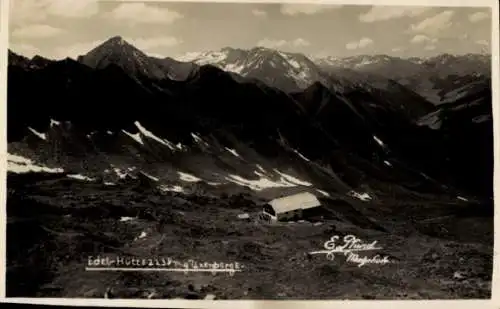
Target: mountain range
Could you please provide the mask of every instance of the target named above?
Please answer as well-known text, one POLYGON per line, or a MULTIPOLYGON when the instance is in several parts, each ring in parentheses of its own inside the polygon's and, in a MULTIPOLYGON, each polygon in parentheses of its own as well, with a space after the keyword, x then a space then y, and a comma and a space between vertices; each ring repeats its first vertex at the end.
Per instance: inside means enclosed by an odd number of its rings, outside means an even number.
POLYGON ((379 88, 389 88, 386 83, 390 80, 400 84, 424 97, 434 104, 439 104, 449 88, 450 84, 462 86, 472 81, 481 81, 491 77, 491 65, 490 56, 482 54, 473 54, 459 55, 443 54, 428 58, 422 58, 414 57, 406 59, 384 55, 362 55, 343 58, 329 57, 318 58, 314 57, 308 58, 301 54, 283 52, 261 47, 257 47, 250 50, 227 48, 217 51, 197 53, 189 53, 176 59, 201 65, 211 64, 229 72, 234 72, 247 77, 257 78, 285 91, 291 91, 298 88, 303 89, 315 82, 319 81, 336 89, 364 83, 364 87, 371 86, 379 88), (371 81, 366 85, 367 80, 371 81))
MULTIPOLYGON (((450 182, 468 189, 489 191, 491 186, 483 187, 484 181, 490 181, 492 159, 489 152, 491 148, 491 91, 486 58, 481 55, 450 56, 444 55, 424 60, 395 58, 386 56, 354 57, 335 61, 328 59, 311 61, 305 56, 258 47, 248 50, 225 48, 218 52, 191 54, 181 59, 150 57, 119 37, 113 37, 76 59, 50 60, 37 56, 31 59, 9 52, 8 133, 9 141, 18 142, 29 133, 28 128, 38 132, 46 131, 51 118, 72 123, 65 130, 75 131, 78 141, 70 139, 72 154, 102 152, 95 149, 97 143, 107 147, 109 137, 106 131, 115 132, 122 139, 127 137, 122 133, 141 134, 133 123, 139 122, 157 135, 175 143, 196 144, 190 135, 194 132, 220 140, 235 140, 263 153, 276 155, 285 149, 282 143, 327 167, 328 173, 339 173, 346 168, 356 170, 353 183, 341 181, 343 185, 354 187, 363 184, 367 165, 372 172, 384 173, 387 159, 394 156, 403 162, 405 173, 415 167, 422 172, 434 175, 442 182, 450 182), (397 79, 423 78, 436 71, 441 87, 442 105, 431 102, 397 79), (471 160, 485 168, 464 167, 471 160), (86 134, 94 134, 92 139, 85 139, 86 134), (391 71, 398 76, 389 77, 391 71), (364 160, 363 168, 357 165, 364 160)), ((149 150, 150 155, 156 156, 155 150, 149 150)))
POLYGON ((366 74, 373 74, 387 78, 395 81, 418 93, 435 104, 441 103, 444 97, 451 87, 463 86, 470 82, 486 80, 491 77, 491 58, 489 55, 477 54, 469 54, 456 56, 448 54, 443 54, 425 59, 413 57, 414 58, 405 59, 383 55, 375 56, 357 56, 340 59, 327 58, 318 60, 318 65, 327 70, 339 75, 343 70, 353 70, 359 73, 366 74))

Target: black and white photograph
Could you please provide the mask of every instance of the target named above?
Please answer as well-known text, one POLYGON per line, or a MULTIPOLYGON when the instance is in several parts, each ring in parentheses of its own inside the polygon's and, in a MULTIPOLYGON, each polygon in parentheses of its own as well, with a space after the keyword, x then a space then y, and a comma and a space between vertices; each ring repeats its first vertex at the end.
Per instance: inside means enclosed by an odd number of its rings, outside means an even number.
POLYGON ((9 2, 6 84, 6 218, 5 297, 12 298, 206 300, 428 300, 491 299, 492 293, 494 226, 494 153, 492 61, 493 6, 438 6, 324 3, 250 3, 66 0, 15 0, 9 2))

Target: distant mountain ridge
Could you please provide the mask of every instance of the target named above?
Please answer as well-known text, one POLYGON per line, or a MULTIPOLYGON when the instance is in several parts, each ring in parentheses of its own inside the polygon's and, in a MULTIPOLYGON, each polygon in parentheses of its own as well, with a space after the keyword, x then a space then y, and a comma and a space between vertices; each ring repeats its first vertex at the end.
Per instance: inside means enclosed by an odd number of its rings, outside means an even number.
MULTIPOLYGON (((298 53, 287 53, 263 47, 257 47, 247 50, 226 47, 219 51, 200 53, 192 53, 176 59, 182 61, 193 62, 199 65, 211 64, 216 66, 225 71, 232 72, 249 78, 253 78, 261 80, 287 92, 291 92, 306 88, 314 83, 318 81, 327 84, 331 83, 322 71, 310 59, 303 55, 298 53)), ((341 84, 333 84, 334 89, 339 90, 343 88, 341 84)))
MULTIPOLYGON (((422 65, 425 67, 435 67, 440 65, 444 68, 449 65, 453 65, 459 62, 467 63, 471 64, 467 73, 474 72, 485 69, 484 67, 476 68, 472 68, 472 65, 481 64, 489 66, 491 58, 491 55, 481 54, 474 54, 470 53, 466 54, 454 55, 448 53, 444 53, 435 56, 427 57, 404 57, 390 56, 385 54, 365 55, 360 55, 344 57, 334 57, 330 56, 324 57, 314 57, 313 61, 321 66, 327 65, 352 69, 364 67, 365 69, 376 65, 380 66, 389 64, 394 65, 406 65, 410 68, 417 70, 422 65)), ((464 67, 460 67, 456 69, 461 69, 464 67)))
MULTIPOLYGON (((75 60, 46 61, 39 58, 30 59, 11 53, 9 57, 9 123, 8 134, 9 141, 20 141, 33 130, 42 136, 53 119, 78 132, 70 141, 65 151, 71 154, 94 152, 94 145, 83 141, 87 135, 99 137, 99 149, 108 149, 108 145, 115 145, 110 151, 118 154, 133 145, 133 153, 137 152, 153 161, 164 156, 166 150, 179 145, 189 148, 193 141, 192 133, 204 137, 211 136, 223 141, 236 140, 271 158, 278 153, 295 151, 343 180, 336 184, 346 183, 353 188, 367 182, 369 178, 386 179, 380 172, 397 163, 387 161, 392 159, 402 162, 401 173, 413 179, 422 178, 420 174, 408 176, 407 164, 418 166, 420 170, 450 182, 467 156, 445 164, 448 156, 458 156, 446 149, 460 149, 460 139, 447 140, 447 135, 458 132, 474 142, 476 135, 488 129, 492 121, 488 117, 488 83, 480 80, 474 82, 478 86, 449 87, 442 91, 449 94, 448 103, 453 105, 458 95, 452 93, 460 88, 462 101, 481 99, 481 109, 466 109, 468 117, 460 116, 452 108, 439 115, 447 119, 457 118, 456 122, 445 121, 438 129, 427 125, 426 118, 439 109, 414 92, 395 81, 372 73, 363 73, 353 69, 343 69, 343 75, 317 70, 318 66, 301 55, 288 55, 259 47, 250 52, 230 50, 223 57, 219 55, 219 66, 209 61, 196 60, 201 64, 150 57, 118 37, 114 37, 75 60), (311 79, 320 78, 304 89, 300 89, 291 76, 282 72, 293 67, 308 67, 311 79), (160 145, 143 147, 144 139, 135 122, 140 123, 161 140, 160 145), (245 59, 243 72, 248 67, 249 77, 218 68, 245 59), (266 77, 276 76, 285 89, 289 80, 294 91, 286 91, 274 85, 272 80, 261 80, 257 74, 266 77), (464 122, 465 131, 455 124, 464 122), (454 147, 442 148, 447 143, 452 143, 454 147), (477 99, 470 97, 473 90, 477 99), (424 161, 433 159, 433 165, 424 161), (234 58, 225 57, 233 52, 234 58)), ((488 152, 466 149, 469 155, 487 165, 488 152)), ((479 183, 471 170, 460 177, 462 186, 479 183)))
POLYGON ((491 55, 471 54, 460 55, 442 54, 437 56, 426 58, 417 58, 415 57, 406 59, 384 55, 380 55, 370 56, 366 55, 349 57, 340 59, 329 57, 317 60, 318 65, 325 70, 334 74, 342 75, 345 70, 350 70, 365 74, 370 74, 375 75, 396 81, 402 85, 414 91, 435 104, 440 104, 442 100, 442 94, 444 90, 451 83, 463 86, 472 79, 476 81, 485 80, 491 76, 491 55))
MULTIPOLYGON (((340 78, 321 69, 313 62, 304 55, 296 53, 287 53, 267 48, 258 47, 248 50, 225 48, 218 52, 197 54, 191 54, 183 59, 160 58, 150 57, 119 37, 113 37, 87 53, 77 58, 79 62, 96 69, 100 69, 112 63, 120 67, 127 72, 135 76, 140 75, 155 79, 170 79, 182 81, 194 75, 202 66, 211 65, 227 72, 236 80, 240 82, 261 82, 271 87, 276 88, 287 93, 302 91, 314 83, 319 82, 335 93, 342 94, 360 89, 371 91, 386 98, 386 102, 391 97, 396 98, 411 92, 395 82, 387 80, 378 83, 366 82, 344 78, 340 78)), ((409 117, 419 117, 433 110, 433 105, 416 94, 412 94, 409 101, 404 103, 394 102, 401 111, 409 117)))
MULTIPOLYGON (((483 54, 471 54, 459 55, 443 54, 433 57, 424 58, 412 57, 408 59, 385 55, 363 55, 340 58, 330 57, 308 57, 299 53, 292 53, 261 47, 242 49, 227 47, 217 51, 189 53, 175 58, 167 57, 163 58, 151 57, 125 41, 121 36, 114 36, 85 54, 77 57, 78 61, 93 68, 101 68, 113 63, 134 74, 140 73, 149 77, 159 79, 167 78, 177 80, 184 80, 202 65, 210 64, 230 73, 237 79, 241 77, 258 80, 288 93, 304 90, 316 82, 320 82, 334 91, 342 92, 357 87, 374 88, 378 91, 387 91, 388 95, 402 91, 412 91, 433 104, 441 104, 442 96, 450 84, 463 86, 472 81, 480 81, 491 76, 491 57, 483 54)), ((26 58, 24 62, 37 66, 42 57, 37 56, 31 60, 26 58)))
MULTIPOLYGON (((159 80, 185 81, 195 76, 203 66, 211 65, 229 73, 232 78, 239 82, 263 83, 290 94, 300 92, 317 83, 322 84, 338 97, 345 97, 352 92, 365 92, 368 97, 377 98, 391 109, 396 110, 415 120, 435 110, 434 105, 429 102, 414 84, 425 82, 430 83, 437 78, 439 82, 439 88, 433 89, 439 97, 438 103, 433 99, 434 104, 445 102, 455 89, 474 83, 482 83, 487 75, 475 71, 487 71, 488 56, 482 55, 471 55, 455 56, 447 54, 425 59, 419 58, 404 59, 385 55, 368 56, 364 55, 338 59, 330 57, 311 60, 300 53, 287 53, 267 48, 257 47, 247 50, 227 47, 215 52, 191 53, 176 60, 168 57, 164 58, 151 57, 129 43, 118 35, 107 40, 84 55, 77 56, 77 61, 91 68, 101 70, 110 66, 117 66, 135 78, 145 78, 159 80), (470 74, 454 75, 446 72, 460 72, 462 66, 466 68, 470 74), (482 63, 484 66, 474 66, 474 63, 482 63), (463 65, 456 68, 457 63, 463 65)), ((28 59, 9 50, 9 63, 26 69, 43 68, 55 61, 38 56, 28 59)))

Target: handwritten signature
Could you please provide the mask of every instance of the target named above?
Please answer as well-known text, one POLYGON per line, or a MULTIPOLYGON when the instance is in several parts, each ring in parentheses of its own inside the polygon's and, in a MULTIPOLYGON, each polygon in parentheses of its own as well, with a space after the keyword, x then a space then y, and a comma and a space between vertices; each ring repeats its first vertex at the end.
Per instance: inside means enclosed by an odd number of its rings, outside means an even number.
POLYGON ((353 235, 347 235, 342 238, 343 243, 339 244, 340 236, 336 235, 325 242, 324 245, 325 250, 310 252, 308 254, 326 254, 327 259, 334 261, 336 253, 343 253, 347 257, 346 261, 358 264, 358 267, 368 264, 385 264, 392 263, 387 256, 374 255, 373 257, 361 256, 357 252, 380 250, 384 249, 381 247, 377 247, 377 240, 370 243, 365 243, 359 238, 353 235))

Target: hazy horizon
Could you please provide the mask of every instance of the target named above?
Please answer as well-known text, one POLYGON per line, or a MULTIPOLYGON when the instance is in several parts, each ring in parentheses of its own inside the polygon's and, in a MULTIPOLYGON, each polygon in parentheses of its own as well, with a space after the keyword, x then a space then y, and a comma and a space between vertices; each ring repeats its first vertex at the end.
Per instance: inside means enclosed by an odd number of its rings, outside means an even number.
POLYGON ((17 0, 11 2, 9 47, 14 52, 30 58, 37 55, 51 59, 76 58, 112 37, 119 36, 150 56, 178 58, 185 54, 220 50, 227 47, 247 50, 259 46, 316 57, 329 56, 339 58, 361 55, 386 55, 405 59, 413 57, 426 58, 446 53, 454 55, 477 54, 491 55, 491 9, 483 7, 430 7, 304 4, 155 2, 106 2, 95 0, 80 0, 76 2, 65 0, 17 0))
MULTIPOLYGON (((474 53, 471 52, 467 53, 459 53, 461 54, 454 53, 445 52, 427 56, 422 57, 414 56, 398 56, 386 54, 358 54, 349 56, 335 57, 339 59, 344 59, 352 57, 373 56, 371 57, 380 56, 386 56, 403 59, 420 58, 430 58, 439 56, 447 54, 454 56, 479 55, 491 56, 491 53, 478 52, 474 53)), ((106 42, 107 40, 122 35, 116 35, 100 42, 100 43, 79 55, 75 56, 68 56, 61 58, 53 58, 38 54, 27 56, 9 47, 9 51, 10 50, 18 55, 24 56, 31 59, 36 56, 39 56, 51 60, 62 60, 68 58, 76 60, 78 56, 82 56, 89 52, 100 45, 106 42)), ((149 54, 145 51, 142 51, 147 55, 152 57, 169 58, 178 59, 184 57, 189 54, 200 54, 210 52, 218 51, 229 48, 234 49, 246 50, 247 51, 252 49, 261 47, 256 45, 256 46, 243 49, 230 46, 226 46, 221 48, 217 50, 204 50, 197 52, 189 52, 183 55, 178 55, 177 57, 169 56, 165 56, 154 54, 149 54)), ((334 57, 336 56, 319 56, 309 55, 297 52, 293 52, 281 50, 278 48, 271 48, 263 47, 264 48, 278 51, 288 53, 293 53, 302 54, 309 58, 315 57, 319 58, 334 57)), ((123 39, 127 42, 132 45, 133 45, 125 39, 123 39)), ((138 48, 137 46, 134 47, 138 48)))

